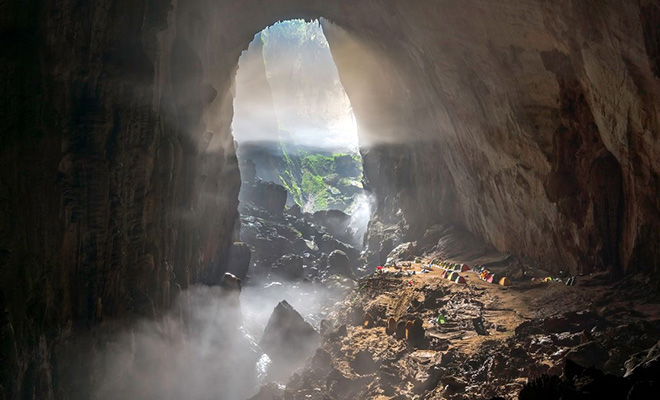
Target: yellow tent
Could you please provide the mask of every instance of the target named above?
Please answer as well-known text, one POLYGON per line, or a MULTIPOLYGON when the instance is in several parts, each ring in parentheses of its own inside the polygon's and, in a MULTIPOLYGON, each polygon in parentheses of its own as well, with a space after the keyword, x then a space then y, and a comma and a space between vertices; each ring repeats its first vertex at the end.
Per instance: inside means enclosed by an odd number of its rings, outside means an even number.
POLYGON ((503 286, 507 286, 511 285, 511 281, 506 277, 502 277, 499 282, 500 285, 503 286))

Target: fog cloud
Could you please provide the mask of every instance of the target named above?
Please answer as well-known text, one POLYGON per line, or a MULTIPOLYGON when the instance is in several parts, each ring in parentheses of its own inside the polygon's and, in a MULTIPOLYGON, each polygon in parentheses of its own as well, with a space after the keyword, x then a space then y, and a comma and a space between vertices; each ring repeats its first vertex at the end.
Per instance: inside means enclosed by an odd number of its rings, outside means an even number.
MULTIPOLYGON (((219 287, 195 286, 182 293, 172 311, 157 321, 143 320, 124 332, 109 340, 105 351, 93 357, 98 379, 92 398, 102 400, 137 399, 244 400, 255 394, 268 377, 269 357, 263 353, 258 344, 268 319, 277 303, 285 299, 297 309, 305 319, 317 328, 323 314, 344 292, 340 290, 332 290, 309 283, 263 283, 245 288, 241 294, 239 303, 219 287)), ((277 367, 295 369, 301 365, 281 365, 277 367)))

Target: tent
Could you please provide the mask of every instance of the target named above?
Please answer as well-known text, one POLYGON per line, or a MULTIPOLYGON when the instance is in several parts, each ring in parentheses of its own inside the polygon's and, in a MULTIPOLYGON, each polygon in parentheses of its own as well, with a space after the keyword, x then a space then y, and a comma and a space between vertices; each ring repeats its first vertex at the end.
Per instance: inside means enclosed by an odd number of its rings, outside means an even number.
POLYGON ((499 284, 502 286, 507 286, 511 285, 511 281, 506 277, 502 277, 499 281, 499 284))

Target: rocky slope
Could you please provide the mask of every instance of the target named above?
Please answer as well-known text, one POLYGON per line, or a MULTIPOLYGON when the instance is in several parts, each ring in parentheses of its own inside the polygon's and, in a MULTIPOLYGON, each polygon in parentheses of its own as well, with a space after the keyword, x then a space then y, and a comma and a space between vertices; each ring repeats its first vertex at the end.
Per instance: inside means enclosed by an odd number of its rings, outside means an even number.
POLYGON ((500 250, 515 253, 526 262, 556 270, 608 270, 616 275, 638 271, 657 272, 660 264, 660 150, 658 110, 660 5, 651 0, 597 0, 548 2, 540 0, 468 1, 356 1, 290 0, 266 3, 254 0, 30 1, 11 0, 0 3, 0 57, 2 118, 0 124, 0 355, 0 398, 66 398, 66 390, 56 378, 57 351, 72 335, 112 320, 159 313, 180 288, 216 275, 232 241, 240 180, 231 135, 232 85, 240 52, 262 28, 284 18, 325 16, 337 26, 323 25, 342 79, 358 120, 368 182, 378 204, 378 224, 398 219, 411 236, 440 221, 457 223, 500 250))
POLYGON ((240 220, 241 225, 240 234, 241 239, 251 250, 251 258, 236 275, 243 279, 249 274, 250 278, 256 281, 299 281, 303 280, 324 281, 334 274, 347 277, 354 277, 356 273, 364 272, 364 268, 357 269, 362 265, 359 250, 349 243, 355 242, 354 232, 348 227, 349 216, 339 211, 321 212, 310 214, 301 212, 298 206, 285 209, 287 194, 285 188, 271 182, 264 182, 255 177, 252 181, 244 181, 241 189, 240 220))
POLYGON ((603 285, 602 277, 581 278, 575 287, 557 283, 532 283, 527 280, 506 287, 481 281, 475 273, 462 273, 468 283, 458 284, 441 278, 437 269, 424 275, 418 266, 401 272, 390 269, 361 280, 358 288, 326 322, 321 345, 304 369, 293 375, 283 390, 263 390, 254 400, 337 399, 482 399, 497 398, 543 399, 642 398, 656 394, 658 365, 657 346, 660 334, 657 324, 660 315, 657 294, 652 302, 643 281, 626 281, 613 286, 603 285), (637 300, 636 306, 630 307, 629 299, 637 300), (627 397, 636 390, 639 397, 627 397))

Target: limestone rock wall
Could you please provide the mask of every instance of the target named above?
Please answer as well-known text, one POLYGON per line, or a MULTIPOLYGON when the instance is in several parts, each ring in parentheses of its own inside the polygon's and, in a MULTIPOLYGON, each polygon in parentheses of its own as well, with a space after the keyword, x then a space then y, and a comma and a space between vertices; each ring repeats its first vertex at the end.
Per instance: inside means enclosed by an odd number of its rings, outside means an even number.
POLYGON ((386 150, 366 173, 375 191, 393 192, 411 228, 438 220, 459 224, 504 251, 515 253, 533 264, 556 270, 584 271, 609 270, 616 274, 641 270, 657 271, 659 267, 658 237, 659 183, 659 148, 657 52, 658 4, 651 2, 590 1, 549 3, 540 1, 483 2, 428 1, 405 6, 388 2, 381 12, 371 12, 368 18, 352 11, 346 19, 337 18, 342 29, 326 29, 339 70, 360 122, 361 139, 377 149, 390 142, 402 147, 393 152, 386 150))
MULTIPOLYGON (((0 398, 61 398, 72 394, 63 385, 74 385, 76 391, 85 386, 85 368, 78 379, 63 383, 59 348, 68 345, 75 336, 112 321, 154 316, 169 306, 172 296, 191 283, 203 281, 220 264, 232 240, 240 182, 231 137, 216 137, 205 128, 201 113, 220 93, 203 79, 199 49, 191 45, 198 26, 183 5, 177 13, 169 1, 11 1, 0 4, 0 27, 2 34, 0 95, 3 109, 0 155, 0 365, 0 398)), ((83 352, 83 346, 70 346, 68 353, 83 352)))

